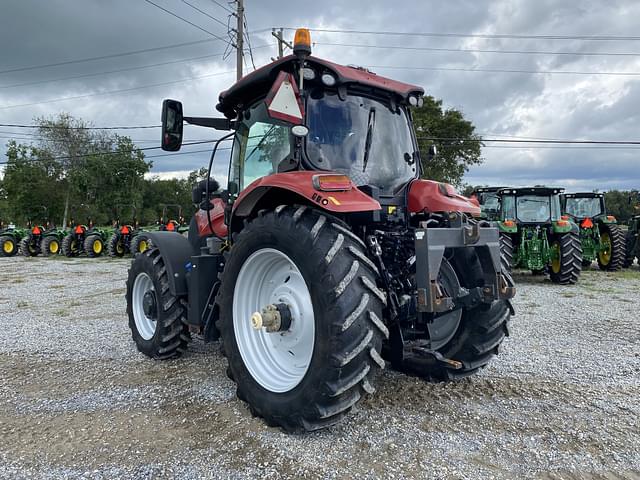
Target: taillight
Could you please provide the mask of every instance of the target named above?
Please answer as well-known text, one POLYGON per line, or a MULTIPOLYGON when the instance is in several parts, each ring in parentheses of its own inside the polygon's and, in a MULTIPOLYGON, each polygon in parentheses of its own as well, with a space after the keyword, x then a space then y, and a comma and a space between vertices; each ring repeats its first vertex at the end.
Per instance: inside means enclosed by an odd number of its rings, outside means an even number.
POLYGON ((507 227, 513 227, 515 226, 515 222, 512 220, 505 220, 503 223, 504 226, 507 227))
POLYGON ((611 215, 608 215, 607 218, 608 221, 616 221, 616 217, 611 215))
MULTIPOLYGON (((557 226, 564 227, 568 226, 570 225, 569 221, 560 219, 556 222, 557 226)), ((593 224, 590 225, 593 226, 593 224)))
POLYGON ((350 178, 345 175, 321 174, 312 176, 312 182, 315 189, 322 191, 347 191, 352 189, 352 184, 350 178))

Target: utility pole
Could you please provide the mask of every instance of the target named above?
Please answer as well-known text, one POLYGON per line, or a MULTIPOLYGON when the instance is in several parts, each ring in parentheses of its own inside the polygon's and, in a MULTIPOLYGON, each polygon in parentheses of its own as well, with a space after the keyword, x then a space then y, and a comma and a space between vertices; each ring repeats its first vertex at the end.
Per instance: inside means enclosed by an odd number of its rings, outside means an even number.
POLYGON ((284 54, 284 47, 286 46, 292 49, 292 45, 283 38, 283 28, 276 30, 275 27, 272 31, 272 35, 277 39, 278 43, 278 55, 277 59, 283 58, 284 54))
POLYGON ((236 28, 237 35, 236 39, 237 57, 237 79, 238 81, 242 78, 243 74, 243 42, 244 8, 244 0, 237 0, 237 11, 236 15, 237 19, 237 30, 236 28))

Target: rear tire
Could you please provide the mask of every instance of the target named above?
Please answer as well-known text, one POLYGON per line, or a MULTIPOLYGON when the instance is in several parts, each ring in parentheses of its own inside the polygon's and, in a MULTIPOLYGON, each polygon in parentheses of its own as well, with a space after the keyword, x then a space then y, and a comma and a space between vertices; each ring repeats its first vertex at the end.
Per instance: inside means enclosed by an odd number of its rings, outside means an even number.
POLYGON ((101 256, 104 250, 104 242, 101 236, 96 234, 91 234, 85 239, 84 244, 84 250, 89 258, 95 258, 101 256))
POLYGON ((167 272, 164 260, 159 250, 155 248, 147 250, 143 255, 137 255, 134 259, 128 273, 126 297, 128 318, 133 340, 140 352, 151 358, 163 360, 180 356, 186 350, 191 338, 187 323, 187 314, 186 303, 183 299, 173 296, 170 291, 167 272), (144 302, 147 291, 153 299, 153 307, 150 312, 145 311, 144 302))
POLYGON ((377 269, 366 256, 364 243, 342 224, 306 206, 290 207, 281 206, 248 223, 238 235, 230 251, 223 274, 218 299, 221 314, 218 324, 232 377, 237 384, 237 397, 247 402, 253 414, 263 417, 268 425, 280 426, 288 431, 315 430, 338 423, 365 395, 374 393, 373 381, 375 374, 385 365, 380 355, 383 337, 388 337, 388 329, 382 322, 382 309, 387 297, 376 287, 377 269), (274 294, 282 297, 294 313, 291 328, 282 333, 267 333, 262 329, 252 329, 244 313, 262 309, 260 298, 273 298, 274 294), (260 283, 250 284, 259 296, 245 295, 240 290, 251 277, 251 271, 262 273, 260 283), (253 351, 264 354, 262 358, 249 357, 250 345, 266 345, 253 351), (269 259, 271 254, 276 266, 264 267, 257 259, 269 259), (283 264, 292 273, 285 278, 277 274, 283 264), (284 348, 288 348, 295 361, 287 357, 284 348), (310 313, 312 323, 304 322, 310 313))
POLYGON ((63 238, 62 245, 62 254, 67 257, 71 258, 76 257, 80 254, 80 249, 74 234, 68 234, 63 238))
POLYGON ((60 253, 61 247, 59 238, 55 236, 46 236, 42 241, 41 247, 41 251, 42 255, 46 257, 58 255, 60 253))
POLYGON ((118 234, 119 233, 114 233, 111 237, 109 241, 108 248, 108 255, 111 257, 115 257, 122 258, 126 253, 126 247, 123 241, 122 235, 118 234))
POLYGON ((514 262, 514 245, 511 236, 505 233, 499 233, 499 242, 500 246, 501 258, 503 266, 507 268, 509 272, 515 267, 514 262))
POLYGON ((577 283, 582 269, 582 248, 579 234, 570 232, 552 237, 550 246, 558 248, 560 253, 557 263, 552 261, 549 271, 552 282, 565 285, 577 283))
MULTIPOLYGON (((631 231, 627 231, 626 236, 626 246, 625 253, 626 251, 625 259, 623 267, 628 268, 632 266, 635 258, 636 258, 635 251, 634 247, 636 246, 637 236, 631 231)), ((640 264, 640 257, 638 261, 640 264)))
MULTIPOLYGON (((444 357, 462 362, 463 366, 459 369, 448 368, 439 363, 435 364, 410 358, 400 365, 400 370, 419 376, 429 381, 451 381, 467 377, 476 373, 488 364, 498 352, 500 346, 505 338, 509 335, 508 324, 512 314, 512 308, 507 300, 499 300, 488 304, 483 304, 463 309, 461 317, 454 333, 445 344, 433 349, 444 357)), ((451 264, 460 284, 467 289, 481 285, 483 271, 476 253, 470 248, 465 250, 460 249, 453 258, 451 264)), ((442 281, 446 279, 445 271, 450 267, 448 262, 445 258, 441 267, 442 281)), ((510 277, 509 272, 502 273, 510 277)))
POLYGON ((18 250, 18 246, 14 237, 4 235, 6 236, 0 236, 0 255, 4 257, 11 257, 15 255, 18 250))
POLYGON ((618 225, 612 224, 608 225, 603 225, 601 229, 601 240, 603 237, 608 240, 611 248, 605 252, 599 252, 597 260, 599 268, 606 271, 617 271, 623 268, 626 256, 626 240, 623 232, 618 225))

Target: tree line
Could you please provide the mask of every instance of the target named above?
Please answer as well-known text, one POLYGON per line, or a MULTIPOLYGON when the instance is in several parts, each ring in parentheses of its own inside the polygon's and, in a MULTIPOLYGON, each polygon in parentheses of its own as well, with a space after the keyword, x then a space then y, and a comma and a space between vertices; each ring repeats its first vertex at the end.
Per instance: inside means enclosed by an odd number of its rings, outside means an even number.
MULTIPOLYGON (((88 124, 67 114, 62 114, 54 119, 37 118, 33 142, 28 145, 11 140, 7 145, 7 161, 3 177, 0 181, 0 220, 6 224, 10 222, 25 226, 28 222, 47 223, 61 227, 72 222, 84 223, 91 221, 97 225, 109 225, 118 218, 128 222, 136 220, 143 224, 156 223, 162 213, 162 204, 176 204, 181 206, 188 221, 194 209, 191 200, 191 186, 202 177, 203 171, 194 171, 185 179, 172 179, 144 178, 153 165, 128 136, 88 128, 88 124)), ((178 214, 178 206, 166 212, 174 219, 178 214)))

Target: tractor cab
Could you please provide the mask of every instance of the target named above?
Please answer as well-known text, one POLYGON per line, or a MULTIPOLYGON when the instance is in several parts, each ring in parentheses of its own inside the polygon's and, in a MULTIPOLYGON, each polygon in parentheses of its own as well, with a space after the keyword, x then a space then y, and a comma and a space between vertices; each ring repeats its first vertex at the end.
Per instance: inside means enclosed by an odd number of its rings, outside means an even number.
POLYGON ((579 226, 583 253, 583 266, 588 266, 596 259, 601 270, 614 271, 623 268, 625 259, 625 238, 624 233, 617 224, 616 217, 607 214, 606 210, 604 194, 591 192, 562 194, 562 205, 564 214, 579 226))
POLYGON ((615 216, 607 215, 604 196, 602 193, 582 192, 584 193, 572 193, 562 195, 562 201, 563 213, 581 224, 588 220, 591 221, 601 219, 608 222, 616 222, 615 216))
POLYGON ((497 220, 500 206, 498 191, 499 191, 508 187, 476 187, 471 193, 469 198, 478 202, 481 209, 481 217, 490 220, 497 220))
POLYGON ((499 221, 504 224, 505 222, 509 221, 524 225, 529 224, 550 224, 564 228, 568 226, 569 222, 566 219, 562 218, 560 196, 565 190, 561 188, 539 187, 528 187, 524 188, 506 188, 498 190, 497 194, 499 198, 500 204, 499 221))

